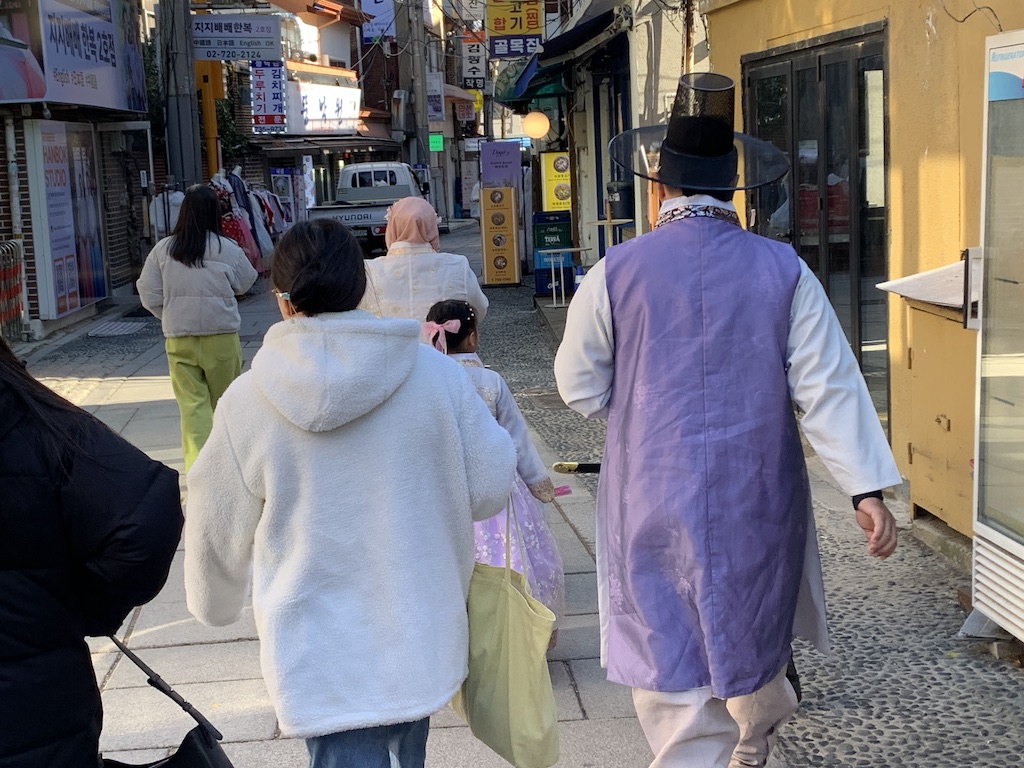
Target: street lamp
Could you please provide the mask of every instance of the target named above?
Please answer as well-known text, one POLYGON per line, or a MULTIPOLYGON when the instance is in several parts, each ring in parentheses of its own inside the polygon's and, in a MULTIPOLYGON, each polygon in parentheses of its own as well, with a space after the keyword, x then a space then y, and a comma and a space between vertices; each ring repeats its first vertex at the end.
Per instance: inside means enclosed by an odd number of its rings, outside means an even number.
POLYGON ((550 129, 550 121, 546 114, 536 110, 529 113, 522 118, 521 124, 526 135, 532 139, 540 139, 546 136, 550 129))

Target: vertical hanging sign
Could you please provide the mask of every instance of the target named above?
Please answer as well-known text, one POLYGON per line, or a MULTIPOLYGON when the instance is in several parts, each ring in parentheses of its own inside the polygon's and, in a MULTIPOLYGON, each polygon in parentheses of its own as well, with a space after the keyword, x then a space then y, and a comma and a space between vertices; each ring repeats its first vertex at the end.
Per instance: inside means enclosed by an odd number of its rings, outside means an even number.
POLYGON ((462 37, 462 88, 467 89, 483 90, 487 73, 487 55, 485 33, 481 32, 465 32, 462 37))
POLYGON ((286 131, 286 115, 284 67, 282 61, 268 61, 256 60, 250 62, 253 133, 260 134, 282 133, 286 131))
POLYGON ((444 75, 440 72, 427 72, 426 77, 427 115, 429 121, 441 121, 445 119, 444 98, 444 75))
POLYGON ((540 0, 487 0, 487 25, 490 57, 498 59, 524 58, 533 54, 543 40, 543 8, 540 0))

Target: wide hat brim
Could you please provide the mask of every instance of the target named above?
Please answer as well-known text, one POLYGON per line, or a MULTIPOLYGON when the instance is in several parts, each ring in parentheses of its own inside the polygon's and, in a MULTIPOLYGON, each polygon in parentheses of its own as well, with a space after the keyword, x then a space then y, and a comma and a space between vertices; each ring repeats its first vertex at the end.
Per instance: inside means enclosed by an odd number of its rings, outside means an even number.
POLYGON ((720 157, 708 157, 676 152, 664 146, 668 130, 668 125, 657 125, 628 130, 615 136, 609 143, 609 154, 616 164, 638 176, 682 190, 735 191, 757 188, 779 180, 789 171, 789 162, 785 154, 769 143, 739 132, 734 132, 734 152, 720 157))

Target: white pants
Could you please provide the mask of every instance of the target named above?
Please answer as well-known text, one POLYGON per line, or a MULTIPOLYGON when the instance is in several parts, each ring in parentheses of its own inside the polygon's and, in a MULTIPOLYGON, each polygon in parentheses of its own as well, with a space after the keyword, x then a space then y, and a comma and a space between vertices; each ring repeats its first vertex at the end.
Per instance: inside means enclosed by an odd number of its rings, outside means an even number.
POLYGON ((777 676, 762 688, 748 695, 724 700, 713 698, 710 687, 680 692, 661 692, 633 689, 633 698, 639 721, 655 757, 649 768, 745 768, 765 765, 774 742, 775 730, 797 710, 797 698, 783 668, 777 676))

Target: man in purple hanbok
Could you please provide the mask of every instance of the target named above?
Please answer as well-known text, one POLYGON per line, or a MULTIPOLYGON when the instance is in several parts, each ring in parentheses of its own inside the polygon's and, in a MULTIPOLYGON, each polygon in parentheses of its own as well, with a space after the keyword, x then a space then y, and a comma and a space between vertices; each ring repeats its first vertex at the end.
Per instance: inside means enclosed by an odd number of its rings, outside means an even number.
POLYGON ((742 230, 732 202, 734 192, 776 181, 788 170, 787 158, 770 145, 733 131, 734 85, 728 77, 709 73, 682 76, 669 124, 626 131, 608 147, 615 163, 650 181, 658 218, 652 232, 612 248, 588 273, 569 308, 565 334, 554 365, 559 390, 567 405, 589 417, 607 419, 607 436, 599 488, 597 538, 603 664, 611 681, 631 686, 638 716, 655 756, 652 768, 764 766, 777 727, 796 711, 797 696, 786 674, 794 634, 827 649, 822 580, 805 465, 793 403, 803 412, 799 426, 842 488, 850 494, 871 555, 884 559, 896 549, 896 527, 879 490, 902 481, 853 354, 819 281, 790 246, 742 230))

